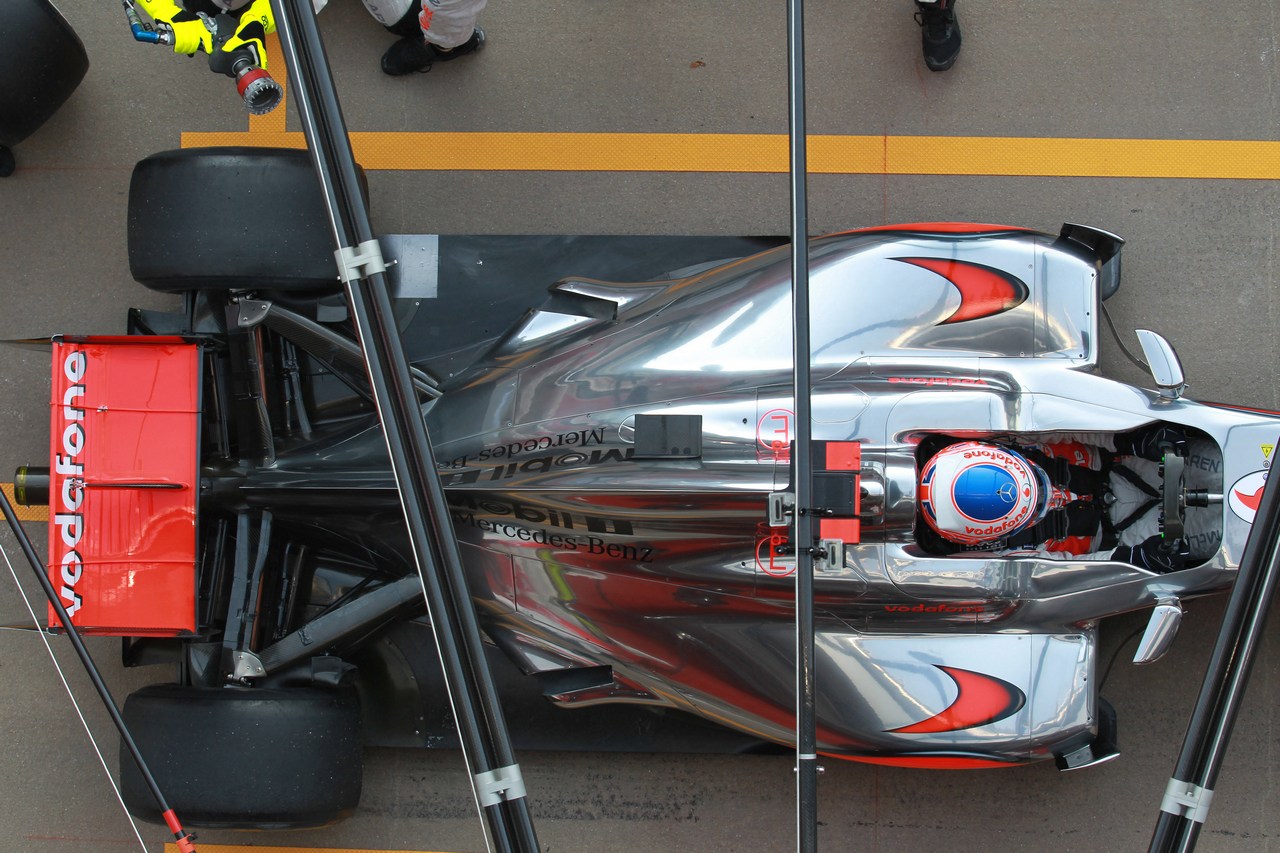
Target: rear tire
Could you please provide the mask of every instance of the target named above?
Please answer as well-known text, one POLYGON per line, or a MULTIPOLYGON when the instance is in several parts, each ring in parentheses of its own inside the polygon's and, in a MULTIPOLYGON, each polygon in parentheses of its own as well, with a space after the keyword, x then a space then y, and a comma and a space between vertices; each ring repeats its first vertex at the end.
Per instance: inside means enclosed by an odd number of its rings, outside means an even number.
MULTIPOLYGON (((225 828, 286 829, 320 826, 344 818, 358 806, 362 780, 362 733, 358 698, 353 689, 285 688, 200 688, 161 683, 142 688, 129 696, 122 714, 165 798, 184 825, 225 828)), ((163 819, 139 770, 122 743, 120 753, 121 794, 130 813, 142 819, 163 824, 163 819)))
MULTIPOLYGON (((142 159, 134 168, 128 200, 128 253, 132 277, 152 290, 169 293, 197 290, 336 291, 339 287, 333 233, 314 166, 305 150, 239 147, 171 150, 142 159)), ((367 189, 361 172, 361 191, 367 199, 367 189)))

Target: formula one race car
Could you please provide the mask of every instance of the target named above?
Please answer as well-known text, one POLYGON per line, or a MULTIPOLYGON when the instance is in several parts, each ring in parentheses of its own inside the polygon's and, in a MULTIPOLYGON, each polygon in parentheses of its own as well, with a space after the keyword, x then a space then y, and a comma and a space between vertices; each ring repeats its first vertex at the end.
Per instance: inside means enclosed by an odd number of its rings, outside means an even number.
MULTIPOLYGON (((1232 583, 1280 426, 1276 415, 1185 400, 1174 351, 1155 333, 1140 334, 1157 390, 1127 387, 1097 373, 1100 303, 1120 286, 1120 238, 1076 224, 1055 235, 998 225, 920 224, 860 229, 811 240, 812 428, 824 554, 815 576, 818 740, 824 754, 911 767, 984 767, 1053 759, 1066 770, 1114 758, 1114 718, 1097 693, 1098 620, 1154 606, 1138 660, 1156 659, 1176 629, 1179 599, 1232 583), (1047 474, 1025 484, 986 466, 995 493, 1027 504, 1032 527, 939 485, 929 461, 958 443, 1009 449, 1047 474), (1093 448, 1099 480, 1143 481, 1121 517, 1122 488, 1103 484, 1087 502, 1056 479, 1053 447, 1093 448), (1090 503, 1099 532, 1073 551, 1063 501, 1090 503), (938 520, 948 499, 967 525, 968 539, 938 520), (1154 537, 1162 559, 1134 559, 1154 537)), ((422 601, 385 443, 333 266, 310 164, 302 152, 224 149, 157 154, 136 168, 130 201, 130 266, 142 284, 185 295, 182 312, 131 311, 128 337, 55 339, 50 469, 20 469, 19 493, 51 505, 49 573, 75 623, 85 631, 125 636, 128 663, 177 663, 177 683, 143 688, 125 708, 180 811, 193 823, 268 826, 320 824, 355 806, 362 730, 376 744, 427 744, 447 736, 422 601), (174 216, 189 187, 244 186, 265 209, 235 214, 268 225, 260 253, 174 216)), ((388 236, 398 315, 480 622, 515 692, 531 690, 596 748, 627 748, 658 723, 594 728, 585 720, 611 711, 701 727, 700 743, 747 750, 794 739, 794 555, 785 531, 792 450, 790 247, 776 238, 573 238, 388 236)), ((148 812, 147 790, 123 768, 130 809, 148 812)))

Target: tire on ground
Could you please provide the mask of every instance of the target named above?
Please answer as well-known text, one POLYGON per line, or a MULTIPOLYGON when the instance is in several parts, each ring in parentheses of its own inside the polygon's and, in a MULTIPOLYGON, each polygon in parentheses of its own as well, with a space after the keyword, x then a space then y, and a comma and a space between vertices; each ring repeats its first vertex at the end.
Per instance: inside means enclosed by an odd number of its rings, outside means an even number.
MULTIPOLYGON (((309 153, 303 150, 242 147, 167 150, 141 160, 134 168, 129 192, 127 226, 129 263, 132 277, 150 289, 170 293, 197 290, 336 291, 339 287, 332 232, 321 190, 309 153)), ((361 191, 368 198, 364 175, 360 172, 361 191)))
MULTIPOLYGON (((201 688, 162 684, 146 686, 129 696, 122 714, 165 798, 183 825, 226 828, 275 829, 312 827, 331 823, 348 815, 358 805, 362 781, 362 735, 359 702, 354 689, 286 688, 201 688)), ((122 742, 120 752, 121 793, 128 810, 140 819, 163 823, 163 818, 139 770, 122 742)))
POLYGON ((15 146, 46 122, 73 93, 87 72, 89 61, 81 39, 49 0, 4 0, 0 5, 0 31, 5 37, 5 49, 0 52, 0 78, 5 84, 0 90, 0 146, 15 146))

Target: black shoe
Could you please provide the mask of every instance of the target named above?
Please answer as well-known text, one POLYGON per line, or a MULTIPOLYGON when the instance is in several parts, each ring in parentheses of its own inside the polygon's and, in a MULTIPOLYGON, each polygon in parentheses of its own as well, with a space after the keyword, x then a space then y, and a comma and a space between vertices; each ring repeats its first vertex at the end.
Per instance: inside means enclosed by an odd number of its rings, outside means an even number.
POLYGON ((428 72, 434 61, 448 61, 475 52, 483 46, 485 39, 484 31, 477 27, 471 37, 461 45, 448 50, 443 49, 425 41, 420 31, 413 35, 403 37, 391 46, 382 57, 381 64, 382 70, 388 75, 399 76, 417 72, 428 72))
POLYGON ((425 41, 420 32, 416 34, 403 37, 393 44, 384 54, 381 60, 381 69, 388 75, 399 76, 417 72, 428 72, 436 55, 434 47, 425 41))
POLYGON ((933 72, 945 71, 953 66, 961 47, 961 33, 954 10, 955 0, 937 0, 937 2, 917 2, 917 10, 915 19, 922 29, 922 47, 926 66, 933 72))
POLYGON ((435 46, 436 60, 441 61, 449 61, 475 52, 481 49, 484 45, 486 37, 484 31, 477 27, 470 38, 459 46, 446 50, 435 46))

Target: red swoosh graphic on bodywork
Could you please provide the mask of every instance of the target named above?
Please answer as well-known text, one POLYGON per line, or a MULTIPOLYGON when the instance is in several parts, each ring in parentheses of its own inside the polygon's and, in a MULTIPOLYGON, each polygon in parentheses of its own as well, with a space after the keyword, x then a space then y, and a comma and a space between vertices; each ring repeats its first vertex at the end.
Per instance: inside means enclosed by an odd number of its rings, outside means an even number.
POLYGON ((894 259, 932 271, 945 278, 959 290, 961 295, 961 305, 942 324, 954 323, 991 316, 1011 309, 1022 303, 1029 295, 1029 289, 1021 280, 999 269, 976 263, 952 259, 915 257, 894 259))
POLYGON ((901 232, 954 235, 958 234, 971 235, 1017 233, 1035 233, 1033 229, 1021 227, 987 223, 941 222, 918 222, 865 227, 835 233, 839 234, 851 234, 885 232, 901 232))
POLYGON ((891 733, 938 733, 961 730, 988 724, 1012 715, 1025 705, 1025 695, 1018 687, 999 678, 949 666, 935 665, 954 680, 958 691, 955 700, 944 710, 925 720, 889 731, 891 733))
POLYGON ((1236 497, 1243 505, 1256 512, 1260 503, 1265 484, 1251 494, 1246 493, 1237 489, 1235 492, 1236 497))

